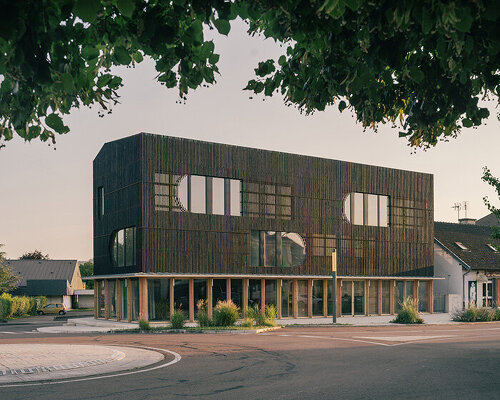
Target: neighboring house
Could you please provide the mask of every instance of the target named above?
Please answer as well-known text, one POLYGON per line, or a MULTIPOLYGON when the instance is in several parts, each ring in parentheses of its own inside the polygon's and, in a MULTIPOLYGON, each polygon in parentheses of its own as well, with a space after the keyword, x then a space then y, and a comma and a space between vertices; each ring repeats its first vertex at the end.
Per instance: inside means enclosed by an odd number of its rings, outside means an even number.
POLYGON ((96 283, 96 316, 124 320, 166 320, 176 305, 182 308, 192 321, 195 316, 196 302, 207 298, 209 316, 218 300, 232 299, 243 311, 255 304, 274 304, 280 317, 307 317, 332 315, 333 292, 332 277, 332 249, 338 254, 337 315, 374 315, 395 313, 402 299, 407 296, 418 298, 420 311, 432 312, 433 255, 433 175, 340 161, 141 133, 105 144, 94 160, 94 276, 96 283))
MULTIPOLYGON (((500 280, 500 254, 493 245, 499 245, 500 241, 492 239, 492 230, 490 226, 480 226, 468 223, 453 223, 435 222, 434 227, 435 242, 434 247, 434 272, 437 277, 442 276, 444 280, 436 281, 434 285, 434 293, 435 303, 443 306, 442 311, 455 311, 471 303, 481 306, 498 306, 500 302, 499 284, 500 280)), ((436 308, 442 308, 436 305, 436 308)))
POLYGON ((77 308, 78 299, 75 294, 76 290, 84 289, 84 285, 82 281, 78 264, 76 260, 30 260, 20 259, 18 260, 6 260, 5 264, 11 267, 16 275, 21 277, 20 287, 11 293, 17 295, 37 296, 42 295, 47 297, 48 303, 63 303, 69 308, 77 308))

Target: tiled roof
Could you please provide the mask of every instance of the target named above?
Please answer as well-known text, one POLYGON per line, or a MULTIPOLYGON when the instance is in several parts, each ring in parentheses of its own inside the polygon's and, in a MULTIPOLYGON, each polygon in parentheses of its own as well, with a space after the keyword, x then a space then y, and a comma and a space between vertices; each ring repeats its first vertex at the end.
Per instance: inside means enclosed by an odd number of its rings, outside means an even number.
POLYGON ((484 217, 481 218, 476 221, 476 225, 485 226, 487 226, 500 225, 500 221, 492 212, 484 217))
POLYGON ((474 270, 500 271, 500 252, 496 252, 491 249, 488 244, 500 245, 500 241, 491 238, 492 230, 489 226, 466 225, 453 223, 434 222, 434 234, 435 238, 466 263, 474 270), (466 249, 462 249, 457 243, 462 244, 466 249))
POLYGON ((77 260, 6 260, 4 264, 11 266, 14 272, 18 275, 22 277, 21 286, 27 286, 27 280, 66 280, 71 283, 77 264, 77 260))

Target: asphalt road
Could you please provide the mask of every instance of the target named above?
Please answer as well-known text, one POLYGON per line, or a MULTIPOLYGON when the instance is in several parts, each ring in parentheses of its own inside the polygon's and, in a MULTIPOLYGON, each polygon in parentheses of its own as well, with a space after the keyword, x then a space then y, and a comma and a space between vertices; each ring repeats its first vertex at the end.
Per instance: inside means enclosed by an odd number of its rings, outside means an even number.
POLYGON ((65 316, 46 315, 15 319, 7 322, 0 322, 0 340, 11 337, 12 335, 31 334, 37 334, 39 333, 35 330, 40 327, 53 326, 59 326, 66 323, 67 318, 87 317, 93 315, 93 311, 76 311, 72 310, 67 312, 65 316))
MULTIPOLYGON (((134 334, 111 334, 96 336, 75 336, 38 337, 37 341, 45 343, 92 343, 149 346, 171 350, 183 356, 180 361, 166 368, 126 376, 31 387, 0 388, 0 399, 32 399, 35 390, 37 399, 128 399, 269 399, 500 399, 500 323, 487 324, 395 327, 342 327, 286 328, 271 333, 255 335, 231 334, 138 335, 134 334)), ((2 338, 1 343, 33 342, 33 338, 18 337, 2 338)))

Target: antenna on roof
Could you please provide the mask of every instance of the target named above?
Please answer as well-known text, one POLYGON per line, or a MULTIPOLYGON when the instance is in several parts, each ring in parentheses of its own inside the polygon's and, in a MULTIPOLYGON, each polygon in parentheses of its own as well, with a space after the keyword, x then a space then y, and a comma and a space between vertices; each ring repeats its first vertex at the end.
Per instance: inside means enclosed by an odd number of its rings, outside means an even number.
POLYGON ((465 218, 467 218, 467 214, 468 206, 469 202, 467 201, 463 201, 463 207, 465 214, 465 218))
POLYGON ((463 206, 459 203, 453 203, 455 204, 451 207, 456 210, 458 214, 458 219, 460 219, 460 211, 462 207, 463 206))

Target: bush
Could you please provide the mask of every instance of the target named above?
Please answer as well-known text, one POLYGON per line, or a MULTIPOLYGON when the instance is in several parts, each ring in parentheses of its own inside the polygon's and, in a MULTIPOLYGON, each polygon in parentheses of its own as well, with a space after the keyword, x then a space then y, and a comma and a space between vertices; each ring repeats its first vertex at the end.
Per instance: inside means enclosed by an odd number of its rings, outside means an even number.
POLYGON ((144 331, 148 331, 151 330, 151 327, 148 321, 143 319, 142 318, 139 322, 139 329, 144 331))
POLYGON ((175 329, 182 329, 184 326, 186 319, 186 317, 182 309, 176 308, 172 314, 171 315, 170 319, 172 328, 175 329))
POLYGON ((256 326, 264 326, 265 322, 265 316, 261 311, 259 304, 255 304, 254 306, 250 307, 249 307, 248 311, 247 316, 255 321, 256 326))
POLYGON ((2 310, 3 308, 2 315, 3 320, 12 316, 12 314, 13 306, 12 308, 13 299, 11 295, 6 293, 3 293, 0 297, 2 301, 3 305, 2 310))
POLYGON ((487 322, 496 320, 500 320, 500 309, 480 308, 477 307, 471 302, 465 310, 460 310, 455 313, 452 318, 454 321, 461 322, 487 322))
POLYGON ((207 306, 207 301, 203 299, 200 299, 197 303, 197 317, 199 324, 200 327, 208 327, 212 325, 212 320, 208 317, 207 306))
POLYGON ((0 297, 0 318, 3 319, 22 316, 27 314, 32 315, 36 314, 38 309, 43 306, 47 304, 47 298, 44 296, 31 297, 23 296, 13 296, 4 292, 0 297))
POLYGON ((265 317, 263 325, 266 326, 276 326, 275 319, 276 321, 277 315, 277 310, 275 306, 271 304, 269 304, 265 306, 265 317))
POLYGON ((254 319, 252 318, 246 317, 240 326, 248 328, 252 328, 254 324, 254 319))
POLYGON ((418 301, 408 296, 401 304, 401 309, 398 313, 395 319, 390 322, 396 323, 409 324, 421 324, 424 322, 422 318, 420 318, 418 311, 418 301))
POLYGON ((218 301, 216 306, 214 310, 214 324, 217 326, 233 326, 239 317, 239 309, 230 299, 225 301, 218 301))

